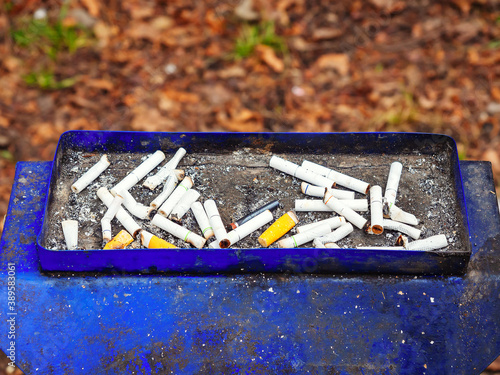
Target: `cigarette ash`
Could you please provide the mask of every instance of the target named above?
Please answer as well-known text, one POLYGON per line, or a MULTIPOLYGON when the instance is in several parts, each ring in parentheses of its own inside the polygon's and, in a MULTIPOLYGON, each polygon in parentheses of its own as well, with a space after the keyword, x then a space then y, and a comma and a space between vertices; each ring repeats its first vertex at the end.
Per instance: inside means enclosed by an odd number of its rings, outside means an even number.
MULTIPOLYGON (((399 161, 403 166, 396 203, 398 207, 416 216, 421 221, 417 228, 422 230, 421 239, 444 232, 450 244, 444 251, 462 251, 467 240, 461 228, 460 212, 447 154, 443 151, 432 155, 426 154, 383 155, 379 154, 362 155, 342 154, 274 154, 300 165, 303 160, 308 160, 331 168, 385 189, 388 173, 392 162, 399 161)), ((200 192, 202 202, 208 199, 215 199, 223 221, 226 225, 248 214, 263 205, 276 199, 280 201, 280 205, 273 213, 275 220, 294 207, 295 199, 315 199, 302 194, 300 188, 301 181, 269 167, 269 160, 273 154, 261 149, 248 148, 229 153, 223 151, 187 154, 180 162, 177 168, 185 170, 185 174, 194 180, 194 188, 200 192)), ((67 151, 62 156, 59 173, 48 212, 48 232, 41 245, 53 250, 66 249, 60 222, 66 219, 79 220, 79 249, 102 249, 100 220, 108 208, 96 197, 96 191, 103 186, 110 189, 150 155, 141 153, 115 153, 107 154, 112 165, 81 193, 75 195, 70 188, 71 184, 100 159, 101 154, 89 154, 67 151)), ((344 248, 360 246, 393 246, 400 233, 386 230, 381 236, 368 235, 355 228, 354 232, 337 243, 344 248)), ((145 220, 133 217, 142 228, 181 248, 190 248, 190 244, 174 237, 145 220)), ((162 190, 162 184, 152 191, 142 186, 143 179, 129 191, 138 202, 147 206, 162 190)), ((330 212, 297 212, 298 226, 332 217, 330 212)), ((233 248, 251 248, 260 247, 257 240, 260 234, 273 223, 269 223, 236 244, 233 248)), ((182 225, 201 236, 201 231, 190 209, 182 220, 182 225)), ((123 228, 116 218, 111 221, 113 235, 123 228)), ((172 154, 146 177, 153 175, 168 161, 172 154)), ((137 238, 128 248, 143 248, 137 238)), ((359 213, 369 220, 370 211, 359 213)), ((357 192, 355 198, 369 198, 357 192)), ((300 247, 312 247, 311 241, 300 247)), ((287 236, 295 234, 296 230, 292 229, 287 236)))

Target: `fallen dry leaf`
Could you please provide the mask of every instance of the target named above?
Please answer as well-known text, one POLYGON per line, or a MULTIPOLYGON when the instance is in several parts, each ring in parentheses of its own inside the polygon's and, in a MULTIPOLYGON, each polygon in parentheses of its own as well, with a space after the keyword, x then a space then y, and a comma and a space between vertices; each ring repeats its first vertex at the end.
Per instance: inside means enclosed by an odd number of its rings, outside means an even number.
POLYGON ((216 118, 219 124, 229 131, 242 132, 258 132, 263 130, 263 118, 259 113, 251 111, 245 108, 237 110, 235 109, 230 111, 231 115, 229 118, 224 111, 221 111, 216 114, 216 118))
POLYGON ((134 115, 130 125, 132 130, 141 131, 173 131, 175 128, 175 122, 172 120, 161 115, 158 109, 149 107, 149 106, 141 104, 133 108, 132 111, 134 115))
POLYGON ((314 30, 312 36, 313 40, 319 41, 320 40, 325 40, 337 38, 343 34, 342 30, 338 28, 319 28, 314 30))
POLYGON ((451 0, 462 12, 462 13, 467 15, 468 14, 470 13, 471 6, 472 1, 468 0, 451 0))
POLYGON ((497 87, 495 86, 491 88, 491 92, 492 98, 498 102, 500 102, 500 87, 497 87))
POLYGON ((200 99, 199 95, 194 93, 187 92, 183 92, 175 90, 169 89, 165 89, 162 93, 166 98, 182 103, 190 103, 194 104, 199 103, 200 99))
POLYGON ((256 51, 262 61, 263 61, 272 69, 276 72, 279 73, 283 72, 284 68, 284 62, 276 56, 275 52, 271 47, 263 45, 259 45, 256 47, 256 51))
POLYGON ((7 128, 9 125, 9 119, 5 117, 1 116, 0 117, 0 127, 7 128))
POLYGON ((100 12, 100 2, 96 0, 80 0, 82 3, 87 9, 90 15, 91 15, 94 17, 98 17, 100 12))
POLYGON ((247 21, 254 21, 259 19, 259 13, 256 12, 253 8, 254 4, 253 0, 243 0, 235 7, 234 11, 235 15, 240 18, 247 21))
POLYGON ((341 75, 346 76, 349 72, 349 56, 346 54, 326 54, 321 56, 320 56, 316 62, 317 67, 321 70, 329 69, 333 69, 337 71, 341 75))
POLYGON ((221 70, 217 73, 220 78, 224 79, 238 77, 244 77, 247 73, 245 69, 238 65, 233 65, 221 70))
POLYGON ((108 80, 104 79, 89 79, 85 81, 85 84, 89 87, 106 90, 111 91, 113 91, 112 90, 114 86, 112 82, 108 80))

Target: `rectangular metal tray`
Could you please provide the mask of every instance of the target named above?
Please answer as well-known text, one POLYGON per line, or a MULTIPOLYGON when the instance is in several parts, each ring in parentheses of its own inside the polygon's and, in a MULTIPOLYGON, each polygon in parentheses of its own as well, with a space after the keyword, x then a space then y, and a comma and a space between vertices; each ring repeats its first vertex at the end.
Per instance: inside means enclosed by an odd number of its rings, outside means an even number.
MULTIPOLYGON (((56 271, 224 273, 265 272, 446 274, 460 274, 465 271, 471 252, 465 203, 456 145, 452 138, 444 135, 413 133, 173 133, 70 131, 61 135, 54 159, 42 226, 37 242, 41 269, 47 271, 56 271), (167 160, 180 146, 188 151, 179 165, 193 180, 203 199, 215 198, 225 224, 243 216, 268 201, 279 198, 281 205, 274 213, 275 218, 292 209, 294 200, 306 198, 300 191, 300 181, 269 167, 269 160, 274 154, 300 164, 305 159, 319 163, 384 188, 391 162, 398 160, 404 165, 396 204, 405 210, 413 213, 421 220, 422 238, 441 233, 446 234, 450 243, 446 249, 434 251, 359 250, 355 246, 391 246, 397 236, 396 231, 373 237, 357 230, 345 240, 340 241, 341 249, 294 248, 290 249, 258 248, 257 237, 266 227, 228 249, 198 249, 186 248, 189 244, 177 240, 145 220, 136 220, 146 229, 182 247, 178 249, 141 249, 137 240, 126 250, 100 250, 100 220, 106 209, 94 193, 100 185, 111 188, 147 156, 159 149, 167 153, 167 160), (70 186, 87 168, 94 164, 103 153, 107 153, 112 164, 95 182, 78 195, 71 192, 70 186), (60 222, 68 218, 80 220, 79 242, 85 250, 65 250, 60 222)), ((138 201, 147 205, 161 190, 161 186, 153 193, 139 184, 130 191, 138 201)), ((299 213, 300 225, 330 217, 329 213, 299 213)), ((189 212, 182 225, 194 230, 199 229, 189 212)), ((113 220, 113 229, 120 225, 113 220)), ((365 197, 357 193, 356 198, 365 197)))

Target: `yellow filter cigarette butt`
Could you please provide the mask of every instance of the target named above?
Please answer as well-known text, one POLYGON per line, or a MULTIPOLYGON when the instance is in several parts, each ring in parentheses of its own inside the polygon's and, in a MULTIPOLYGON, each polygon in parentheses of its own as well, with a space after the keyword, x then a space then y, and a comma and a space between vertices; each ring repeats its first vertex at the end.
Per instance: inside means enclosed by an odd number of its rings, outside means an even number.
POLYGON ((156 236, 153 236, 150 241, 149 244, 148 248, 176 248, 178 247, 156 236))
POLYGON ((283 215, 272 224, 258 239, 259 243, 264 247, 268 247, 269 246, 284 235, 294 227, 298 222, 297 217, 293 211, 289 211, 283 215))
POLYGON ((148 248, 157 249, 172 248, 176 248, 178 247, 144 230, 142 231, 141 232, 141 241, 142 245, 148 248))
POLYGON ((131 243, 133 242, 134 238, 125 230, 121 230, 115 237, 104 246, 104 249, 123 249, 131 243))

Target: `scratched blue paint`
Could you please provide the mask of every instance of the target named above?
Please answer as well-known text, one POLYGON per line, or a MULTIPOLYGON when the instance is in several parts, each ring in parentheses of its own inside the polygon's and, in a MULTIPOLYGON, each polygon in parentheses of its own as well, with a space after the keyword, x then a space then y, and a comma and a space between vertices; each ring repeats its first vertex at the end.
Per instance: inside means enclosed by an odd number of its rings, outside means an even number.
MULTIPOLYGON (((470 222, 473 254, 464 277, 442 277, 374 275, 355 276, 325 275, 256 274, 187 276, 175 275, 119 275, 56 273, 40 273, 35 242, 43 206, 39 201, 44 198, 49 175, 50 163, 19 163, 3 236, 0 242, 2 264, 14 261, 17 265, 17 362, 27 374, 149 374, 153 373, 198 374, 234 373, 278 374, 467 374, 480 373, 500 352, 500 299, 500 222, 489 163, 461 162, 470 222), (19 243, 20 233, 26 233, 23 244, 19 243)), ((5 333, 0 335, 0 347, 4 350, 8 347, 5 333)), ((5 290, 5 271, 0 276, 0 289, 5 290)), ((6 320, 5 307, 0 309, 0 322, 6 320)))
MULTIPOLYGON (((245 272, 348 273, 363 273, 367 272, 413 274, 462 274, 466 268, 471 253, 469 245, 459 251, 446 253, 436 252, 380 250, 338 249, 159 249, 90 250, 60 251, 46 249, 41 244, 48 226, 47 219, 39 235, 38 246, 39 256, 42 268, 47 271, 80 271, 173 272, 206 273, 229 272, 238 273, 245 272)), ((292 153, 314 153, 320 152, 343 153, 375 153, 398 154, 416 152, 426 154, 436 151, 437 145, 449 148, 451 156, 450 171, 453 175, 463 222, 458 230, 469 234, 467 216, 457 150, 453 138, 443 135, 416 133, 220 133, 168 133, 81 131, 71 131, 63 134, 60 138, 52 169, 51 187, 47 200, 50 201, 50 195, 55 183, 64 150, 92 152, 153 152, 159 149, 169 152, 183 147, 189 152, 201 152, 221 150, 228 152, 246 147, 265 149, 271 152, 292 153)))

